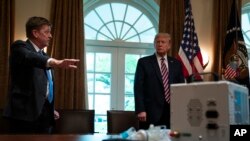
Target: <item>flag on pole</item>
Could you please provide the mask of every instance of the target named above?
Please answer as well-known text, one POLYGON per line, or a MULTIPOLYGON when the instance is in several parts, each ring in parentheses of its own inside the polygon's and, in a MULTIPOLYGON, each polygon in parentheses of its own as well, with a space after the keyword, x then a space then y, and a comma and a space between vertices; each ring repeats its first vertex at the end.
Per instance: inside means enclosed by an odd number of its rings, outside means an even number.
POLYGON ((241 24, 238 15, 237 7, 237 3, 234 0, 232 4, 231 9, 229 21, 227 28, 226 36, 225 41, 225 45, 223 53, 223 60, 224 78, 227 80, 234 81, 234 82, 248 86, 249 82, 249 78, 248 59, 248 55, 243 36, 241 29, 241 24))
POLYGON ((237 64, 233 62, 232 62, 228 64, 227 65, 225 71, 225 78, 228 79, 235 78, 237 75, 237 64))
POLYGON ((198 74, 203 72, 203 61, 202 56, 199 45, 197 35, 195 31, 195 27, 193 18, 192 11, 191 7, 190 0, 185 0, 185 16, 184 25, 183 38, 181 42, 180 48, 178 54, 177 59, 181 61, 183 66, 183 73, 185 78, 187 78, 191 76, 191 75, 195 75, 195 79, 197 80, 201 80, 201 76, 198 74))

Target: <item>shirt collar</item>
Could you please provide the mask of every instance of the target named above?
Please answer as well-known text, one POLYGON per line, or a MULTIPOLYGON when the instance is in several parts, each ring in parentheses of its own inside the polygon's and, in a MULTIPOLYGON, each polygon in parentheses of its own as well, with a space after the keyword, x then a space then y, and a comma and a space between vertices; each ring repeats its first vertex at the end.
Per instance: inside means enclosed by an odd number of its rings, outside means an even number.
MULTIPOLYGON (((157 59, 157 60, 161 60, 162 57, 156 53, 155 52, 157 59)), ((164 57, 167 62, 167 55, 164 56, 164 57)))
POLYGON ((37 45, 36 45, 30 40, 29 40, 35 49, 37 53, 38 52, 42 49, 39 49, 37 45))

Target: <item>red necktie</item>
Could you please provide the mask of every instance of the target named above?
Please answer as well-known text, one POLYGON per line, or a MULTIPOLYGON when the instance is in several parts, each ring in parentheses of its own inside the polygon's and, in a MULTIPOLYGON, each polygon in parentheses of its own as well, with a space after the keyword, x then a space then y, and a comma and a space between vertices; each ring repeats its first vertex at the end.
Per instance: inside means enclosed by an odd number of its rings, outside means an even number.
POLYGON ((163 56, 161 59, 161 70, 162 78, 163 82, 164 90, 165 99, 167 103, 170 103, 170 89, 168 77, 170 76, 168 76, 169 74, 165 63, 165 59, 163 56))

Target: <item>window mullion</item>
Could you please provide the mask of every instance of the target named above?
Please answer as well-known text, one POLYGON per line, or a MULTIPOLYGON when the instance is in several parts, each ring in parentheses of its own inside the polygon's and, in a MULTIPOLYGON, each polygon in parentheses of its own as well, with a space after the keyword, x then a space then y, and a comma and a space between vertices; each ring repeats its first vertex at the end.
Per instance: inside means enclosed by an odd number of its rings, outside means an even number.
POLYGON ((127 15, 128 7, 128 5, 126 5, 125 11, 122 24, 121 29, 120 36, 119 34, 119 39, 123 39, 121 38, 124 25, 125 22, 124 22, 127 15))
POLYGON ((122 39, 124 39, 129 32, 139 20, 142 16, 144 14, 141 14, 130 27, 124 35, 123 35, 122 39))
POLYGON ((113 21, 113 25, 115 30, 116 38, 113 39, 116 39, 118 37, 117 28, 116 28, 114 15, 112 5, 111 7, 111 3, 109 4, 110 8, 113 21))
POLYGON ((94 10, 96 14, 101 21, 105 27, 109 32, 113 38, 114 41, 115 37, 108 27, 107 26, 102 18, 96 10, 94 10))

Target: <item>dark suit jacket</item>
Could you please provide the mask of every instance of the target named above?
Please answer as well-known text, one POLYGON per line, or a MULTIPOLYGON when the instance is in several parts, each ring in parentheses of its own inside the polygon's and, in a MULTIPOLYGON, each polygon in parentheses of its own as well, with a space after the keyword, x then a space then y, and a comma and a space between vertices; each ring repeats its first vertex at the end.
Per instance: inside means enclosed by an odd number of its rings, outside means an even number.
MULTIPOLYGON (((49 58, 46 54, 42 55, 36 52, 36 51, 32 44, 28 41, 25 42, 20 40, 15 42, 11 46, 11 51, 9 60, 10 68, 10 84, 9 89, 8 102, 4 112, 4 116, 14 119, 29 121, 33 121, 37 119, 41 113, 46 99, 47 83, 47 78, 45 73, 46 67, 46 63, 49 58)), ((51 109, 53 108, 54 100, 51 105, 51 109)))
MULTIPOLYGON (((158 122, 161 117, 163 111, 165 99, 164 98, 164 91, 161 73, 160 70, 157 60, 157 58, 155 54, 143 58, 139 58, 135 75, 134 85, 135 105, 135 109, 136 113, 145 112, 147 112, 147 118, 148 122, 153 123, 158 122)), ((177 59, 170 57, 167 58, 168 62, 169 76, 169 80, 170 84, 177 83, 182 83, 184 82, 184 78, 182 72, 182 68, 181 64, 177 59)))

